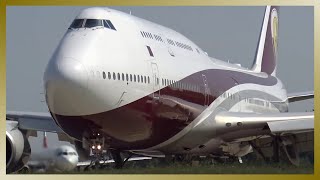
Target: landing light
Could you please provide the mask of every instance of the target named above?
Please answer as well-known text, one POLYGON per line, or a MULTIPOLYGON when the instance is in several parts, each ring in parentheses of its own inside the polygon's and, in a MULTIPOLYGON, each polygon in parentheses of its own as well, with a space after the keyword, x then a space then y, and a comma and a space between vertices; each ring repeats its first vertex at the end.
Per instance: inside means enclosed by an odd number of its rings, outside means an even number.
POLYGON ((95 146, 93 144, 92 149, 95 149, 95 146))
POLYGON ((97 148, 99 151, 101 149, 101 145, 98 145, 97 148))

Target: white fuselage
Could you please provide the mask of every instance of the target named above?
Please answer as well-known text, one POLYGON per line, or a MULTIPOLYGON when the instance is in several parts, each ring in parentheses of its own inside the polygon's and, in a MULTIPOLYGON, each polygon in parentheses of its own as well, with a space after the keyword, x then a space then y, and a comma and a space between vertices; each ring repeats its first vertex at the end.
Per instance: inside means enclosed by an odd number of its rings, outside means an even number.
POLYGON ((109 137, 111 146, 122 149, 154 149, 166 152, 177 152, 184 151, 207 152, 211 151, 221 144, 215 133, 216 128, 213 116, 220 111, 251 112, 261 113, 287 111, 286 91, 280 80, 265 73, 256 73, 235 64, 230 64, 210 57, 191 41, 176 31, 136 17, 107 8, 90 8, 81 12, 76 19, 83 19, 84 23, 81 27, 68 30, 54 53, 47 67, 44 78, 47 103, 51 113, 58 124, 66 133, 80 140, 87 128, 99 129, 109 137), (89 19, 110 20, 116 29, 107 28, 102 26, 86 27, 84 22, 89 19), (206 148, 194 150, 197 146, 208 143, 206 148))

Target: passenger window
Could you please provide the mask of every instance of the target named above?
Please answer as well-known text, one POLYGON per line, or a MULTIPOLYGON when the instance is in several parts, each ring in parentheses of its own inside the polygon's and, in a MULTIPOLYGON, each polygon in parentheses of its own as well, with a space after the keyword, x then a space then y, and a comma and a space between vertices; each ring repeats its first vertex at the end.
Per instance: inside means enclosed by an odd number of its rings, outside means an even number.
POLYGON ((130 80, 132 83, 132 74, 130 74, 130 80))
POLYGON ((137 75, 137 80, 139 84, 140 81, 140 77, 141 76, 137 75))
POLYGON ((136 82, 136 75, 134 75, 134 82, 136 82))
POLYGON ((81 28, 83 24, 84 19, 75 19, 71 25, 70 25, 69 29, 72 28, 81 28))
POLYGON ((120 80, 120 74, 119 73, 117 74, 118 80, 120 80))
POLYGON ((144 82, 147 83, 146 78, 146 76, 144 76, 144 82))
POLYGON ((98 26, 102 26, 102 20, 94 19, 87 19, 85 23, 85 26, 83 27, 90 28, 98 26))
POLYGON ((141 74, 141 81, 143 84, 143 76, 141 74))
POLYGON ((116 80, 116 75, 117 74, 113 73, 113 79, 116 80))
POLYGON ((129 80, 128 75, 127 73, 126 75, 126 81, 128 81, 129 80))
POLYGON ((122 72, 122 81, 124 81, 125 80, 124 75, 122 72))
POLYGON ((104 71, 103 72, 103 79, 107 78, 106 77, 106 75, 104 71))
POLYGON ((150 83, 150 79, 148 75, 148 85, 150 83))
POLYGON ((108 79, 111 79, 111 74, 112 73, 108 72, 108 79))

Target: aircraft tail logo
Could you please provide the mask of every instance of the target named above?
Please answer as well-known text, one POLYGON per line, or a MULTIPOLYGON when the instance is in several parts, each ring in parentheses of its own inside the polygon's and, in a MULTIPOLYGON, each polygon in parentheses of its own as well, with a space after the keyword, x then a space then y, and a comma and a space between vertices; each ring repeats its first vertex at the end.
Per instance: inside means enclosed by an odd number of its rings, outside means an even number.
POLYGON ((261 28, 260 37, 256 51, 256 53, 255 60, 252 67, 252 70, 256 72, 264 72, 271 75, 276 75, 277 62, 278 50, 278 29, 279 25, 278 14, 278 7, 268 6, 267 5, 266 9, 262 26, 261 28))

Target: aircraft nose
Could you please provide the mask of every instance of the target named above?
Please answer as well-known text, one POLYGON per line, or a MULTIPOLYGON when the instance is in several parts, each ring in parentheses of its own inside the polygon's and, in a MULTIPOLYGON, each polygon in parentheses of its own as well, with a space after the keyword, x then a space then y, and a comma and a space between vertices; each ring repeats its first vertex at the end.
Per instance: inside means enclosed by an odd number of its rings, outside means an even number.
POLYGON ((81 112, 81 104, 85 103, 80 101, 84 95, 88 85, 88 76, 87 71, 84 65, 79 61, 73 58, 63 58, 59 59, 51 59, 47 67, 45 74, 44 79, 46 94, 46 98, 50 111, 58 114, 65 115, 71 115, 78 112, 81 112))
POLYGON ((85 67, 79 61, 69 58, 67 58, 57 63, 58 67, 58 74, 65 86, 66 85, 70 85, 74 87, 81 88, 87 88, 87 73, 85 67))

